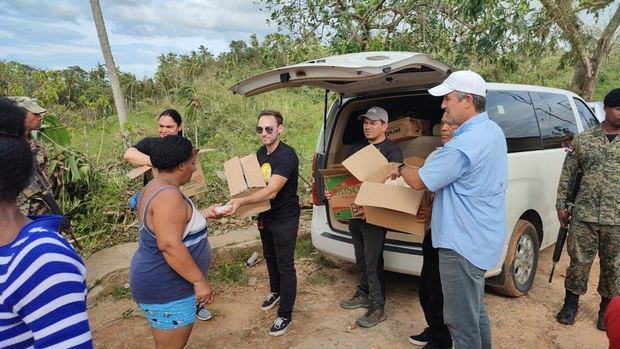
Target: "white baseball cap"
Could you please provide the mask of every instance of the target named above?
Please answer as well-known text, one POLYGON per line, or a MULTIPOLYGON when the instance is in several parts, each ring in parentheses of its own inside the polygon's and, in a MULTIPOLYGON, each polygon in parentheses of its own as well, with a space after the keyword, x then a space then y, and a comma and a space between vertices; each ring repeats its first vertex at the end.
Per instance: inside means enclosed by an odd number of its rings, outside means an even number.
POLYGON ((478 96, 486 97, 486 82, 480 75, 470 70, 460 70, 452 73, 439 85, 428 90, 429 93, 434 96, 444 96, 454 91, 457 91, 469 94, 480 95, 478 96))

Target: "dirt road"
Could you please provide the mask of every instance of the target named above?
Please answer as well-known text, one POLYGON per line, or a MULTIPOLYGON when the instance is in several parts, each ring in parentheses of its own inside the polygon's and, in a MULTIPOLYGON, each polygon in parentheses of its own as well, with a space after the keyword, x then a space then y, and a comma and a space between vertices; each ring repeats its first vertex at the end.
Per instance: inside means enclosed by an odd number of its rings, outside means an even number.
MULTIPOLYGON (((310 258, 298 262, 298 296, 291 331, 280 338, 269 338, 268 330, 276 314, 274 309, 268 312, 261 311, 259 306, 268 289, 265 264, 261 263, 251 270, 251 283, 242 285, 222 283, 216 284, 217 293, 216 301, 211 308, 215 317, 207 322, 197 321, 187 348, 417 348, 407 341, 408 336, 420 332, 425 325, 417 293, 419 278, 393 273, 387 274, 387 320, 370 329, 357 328, 354 320, 363 314, 364 309, 344 310, 338 306, 339 299, 352 293, 358 276, 352 264, 336 260, 337 268, 322 267, 310 258)), ((550 270, 552 247, 541 254, 534 287, 528 295, 517 299, 500 296, 488 290, 485 297, 492 323, 494 348, 607 348, 607 336, 595 327, 599 298, 595 291, 598 278, 598 260, 594 264, 587 296, 582 297, 580 311, 576 325, 563 327, 554 320, 554 316, 561 306, 564 292, 563 281, 568 257, 564 255, 551 285, 546 281, 550 270)), ((127 298, 116 300, 110 296, 94 303, 89 315, 95 343, 98 348, 152 348, 153 344, 147 323, 141 316, 134 302, 127 298)))

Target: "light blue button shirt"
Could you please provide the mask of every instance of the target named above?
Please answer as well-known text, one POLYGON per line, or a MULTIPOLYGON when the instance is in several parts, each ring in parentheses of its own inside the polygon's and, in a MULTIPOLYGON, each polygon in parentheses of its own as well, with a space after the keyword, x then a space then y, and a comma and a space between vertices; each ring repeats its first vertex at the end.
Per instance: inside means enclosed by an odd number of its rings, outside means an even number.
POLYGON ((501 256, 506 233, 505 218, 505 192, 507 188, 507 150, 505 137, 500 127, 488 118, 487 112, 483 112, 473 117, 461 125, 454 133, 454 138, 437 150, 433 157, 419 170, 420 178, 429 190, 436 193, 433 205, 433 211, 431 223, 434 248, 453 249, 477 267, 486 270, 495 267, 501 256))

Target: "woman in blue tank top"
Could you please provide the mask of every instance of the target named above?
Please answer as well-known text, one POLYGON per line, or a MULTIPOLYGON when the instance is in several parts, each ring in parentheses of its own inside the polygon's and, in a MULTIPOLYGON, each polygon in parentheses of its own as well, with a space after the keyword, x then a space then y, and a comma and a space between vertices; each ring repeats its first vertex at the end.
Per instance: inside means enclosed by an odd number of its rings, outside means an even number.
POLYGON ((196 209, 191 200, 182 194, 178 187, 188 183, 195 169, 195 153, 190 141, 177 135, 158 139, 154 144, 150 157, 153 165, 159 171, 158 176, 142 189, 137 207, 139 222, 139 247, 132 259, 130 270, 130 287, 132 296, 149 322, 157 347, 184 347, 191 332, 198 305, 210 304, 213 300, 213 292, 206 279, 211 259, 211 250, 207 237, 208 230, 205 218, 217 218, 229 213, 218 214, 215 210, 216 204, 204 210, 204 216, 196 209))

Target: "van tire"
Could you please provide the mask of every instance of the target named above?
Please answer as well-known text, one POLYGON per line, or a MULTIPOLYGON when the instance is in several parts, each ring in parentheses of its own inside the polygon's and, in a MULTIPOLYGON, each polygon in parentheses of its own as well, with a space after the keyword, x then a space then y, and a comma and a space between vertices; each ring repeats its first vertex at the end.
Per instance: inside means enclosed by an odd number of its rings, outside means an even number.
POLYGON ((511 297, 519 297, 527 293, 533 284, 535 277, 537 266, 539 250, 539 244, 537 232, 533 224, 526 220, 520 219, 513 230, 510 242, 506 253, 506 257, 500 274, 497 279, 503 281, 498 285, 492 286, 495 291, 503 295, 511 297))

